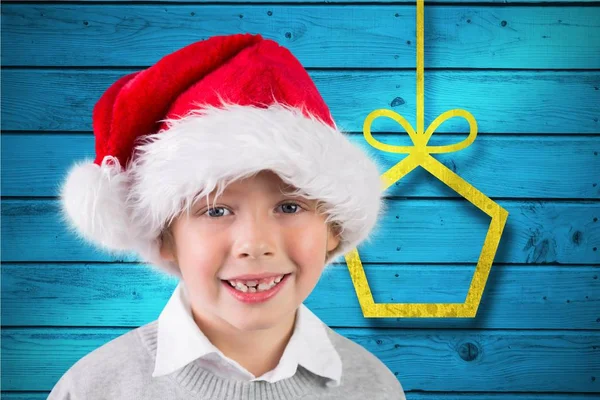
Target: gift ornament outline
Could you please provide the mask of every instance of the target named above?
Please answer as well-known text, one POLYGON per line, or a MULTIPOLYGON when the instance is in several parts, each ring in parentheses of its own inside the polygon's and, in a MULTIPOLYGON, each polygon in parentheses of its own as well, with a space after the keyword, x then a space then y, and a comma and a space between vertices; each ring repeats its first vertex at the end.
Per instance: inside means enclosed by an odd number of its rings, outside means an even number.
POLYGON ((453 109, 440 114, 424 131, 424 52, 423 48, 424 26, 424 0, 417 0, 417 127, 416 131, 405 118, 394 111, 386 109, 378 109, 371 112, 366 118, 363 125, 363 134, 367 142, 373 147, 382 151, 394 153, 404 153, 408 155, 381 175, 383 190, 387 190, 393 184, 419 166, 423 168, 489 216, 491 220, 477 264, 464 303, 375 303, 360 257, 356 247, 344 255, 364 317, 457 318, 470 318, 475 317, 482 297, 496 252, 509 214, 506 210, 429 154, 436 153, 445 153, 459 151, 471 145, 477 136, 477 123, 472 114, 462 109, 453 109), (388 117, 399 123, 408 134, 414 146, 401 146, 386 144, 374 139, 371 133, 371 126, 374 120, 380 117, 388 117), (455 144, 428 147, 427 143, 437 128, 444 122, 454 117, 463 117, 469 124, 470 131, 467 138, 455 144))

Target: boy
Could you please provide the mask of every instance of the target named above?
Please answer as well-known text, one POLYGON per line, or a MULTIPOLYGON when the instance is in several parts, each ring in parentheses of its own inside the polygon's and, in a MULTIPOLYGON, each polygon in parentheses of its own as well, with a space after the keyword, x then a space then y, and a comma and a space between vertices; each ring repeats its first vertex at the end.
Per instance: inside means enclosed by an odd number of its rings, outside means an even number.
POLYGON ((167 56, 148 69, 122 77, 109 88, 94 108, 93 123, 96 140, 95 163, 81 163, 72 168, 60 193, 66 221, 82 237, 110 251, 134 251, 160 271, 181 279, 159 319, 126 333, 83 357, 60 378, 48 399, 345 399, 406 399, 396 376, 377 358, 362 347, 330 329, 302 304, 312 291, 326 265, 367 239, 383 209, 379 172, 376 164, 338 130, 328 109, 304 68, 287 49, 258 35, 242 34, 213 37, 190 45, 167 56))

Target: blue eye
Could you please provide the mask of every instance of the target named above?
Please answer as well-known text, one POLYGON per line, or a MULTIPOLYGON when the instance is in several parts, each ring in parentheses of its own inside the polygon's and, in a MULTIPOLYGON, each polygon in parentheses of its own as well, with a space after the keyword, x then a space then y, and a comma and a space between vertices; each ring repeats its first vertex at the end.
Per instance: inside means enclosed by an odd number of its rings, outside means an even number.
MULTIPOLYGON (((291 202, 287 202, 289 203, 284 203, 278 206, 282 208, 284 214, 296 214, 299 213, 294 211, 298 211, 303 209, 299 204, 291 202), (290 211, 292 212, 286 212, 286 210, 290 211), (292 205, 292 208, 288 207, 292 205)), ((209 217, 214 218, 225 216, 224 213, 226 211, 230 211, 224 207, 211 207, 201 214, 200 215, 208 214, 209 217)))
POLYGON ((219 210, 225 210, 229 211, 226 208, 222 207, 213 207, 215 208, 210 208, 204 213, 208 213, 208 215, 212 217, 223 216, 222 214, 215 215, 211 214, 212 211, 219 210))
MULTIPOLYGON (((298 208, 299 209, 301 209, 300 205, 299 205, 295 203, 285 203, 281 205, 282 207, 287 206, 295 206, 297 211, 298 208)), ((293 214, 296 212, 291 212, 291 214, 293 214)), ((286 212, 283 213, 287 214, 286 212)), ((289 208, 288 209, 289 211, 289 208)))

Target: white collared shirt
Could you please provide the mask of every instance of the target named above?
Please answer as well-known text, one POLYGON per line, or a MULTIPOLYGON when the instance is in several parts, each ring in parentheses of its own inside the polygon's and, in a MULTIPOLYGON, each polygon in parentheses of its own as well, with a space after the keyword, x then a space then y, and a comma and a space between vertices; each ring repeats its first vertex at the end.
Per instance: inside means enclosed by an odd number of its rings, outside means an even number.
POLYGON ((157 353, 153 377, 169 374, 198 359, 198 363, 221 377, 247 381, 255 381, 264 380, 272 383, 293 376, 296 372, 297 366, 300 365, 313 373, 329 379, 327 386, 339 386, 341 378, 342 368, 341 358, 329 338, 324 323, 302 303, 298 309, 293 333, 276 368, 260 376, 256 377, 237 362, 229 358, 213 345, 196 324, 192 316, 190 304, 184 284, 180 281, 158 319, 157 353))

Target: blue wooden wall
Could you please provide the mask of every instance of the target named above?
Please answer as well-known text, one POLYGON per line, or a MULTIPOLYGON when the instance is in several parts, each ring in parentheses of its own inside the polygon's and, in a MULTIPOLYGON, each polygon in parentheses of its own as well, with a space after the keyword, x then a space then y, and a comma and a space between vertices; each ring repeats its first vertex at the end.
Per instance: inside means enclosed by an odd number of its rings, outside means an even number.
MULTIPOLYGON (((397 374, 410 399, 532 399, 545 400, 598 398, 600 382, 600 2, 580 2, 481 0, 474 2, 425 1, 425 126, 447 109, 463 108, 475 115, 480 135, 468 149, 435 157, 507 210, 510 214, 476 319, 364 319, 342 257, 328 271, 305 303, 330 326, 371 350, 397 374)), ((361 134, 363 120, 374 108, 392 108, 416 125, 416 2, 293 1, 263 2, 126 2, 105 0, 44 3, 3 1, 2 9, 1 218, 2 399, 43 399, 61 375, 81 357, 119 335, 157 318, 177 282, 157 275, 135 257, 115 259, 74 238, 60 222, 56 192, 70 164, 94 154, 91 109, 105 89, 120 76, 150 66, 164 55, 208 36, 243 32, 260 33, 288 47, 307 68, 342 129, 352 133, 351 139, 373 153, 384 166, 392 167, 400 158, 371 149, 361 134)), ((417 169, 388 190, 389 209, 372 244, 358 248, 377 302, 463 302, 490 219, 422 169, 417 169)), ((441 125, 430 144, 456 143, 466 136, 467 122, 458 118, 441 125)), ((380 117, 372 126, 377 138, 387 143, 408 144, 408 135, 390 121, 380 117)))

